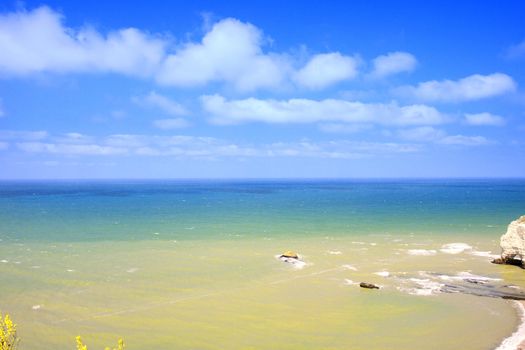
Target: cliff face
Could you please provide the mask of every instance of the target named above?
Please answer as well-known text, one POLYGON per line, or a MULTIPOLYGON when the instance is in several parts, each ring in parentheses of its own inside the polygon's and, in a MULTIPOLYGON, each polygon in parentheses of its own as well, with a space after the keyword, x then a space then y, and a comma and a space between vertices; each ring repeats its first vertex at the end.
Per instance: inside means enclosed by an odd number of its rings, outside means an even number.
POLYGON ((517 264, 517 262, 521 262, 522 266, 523 266, 525 258, 525 215, 510 223, 505 234, 501 238, 500 243, 502 250, 501 258, 503 263, 508 263, 517 264))

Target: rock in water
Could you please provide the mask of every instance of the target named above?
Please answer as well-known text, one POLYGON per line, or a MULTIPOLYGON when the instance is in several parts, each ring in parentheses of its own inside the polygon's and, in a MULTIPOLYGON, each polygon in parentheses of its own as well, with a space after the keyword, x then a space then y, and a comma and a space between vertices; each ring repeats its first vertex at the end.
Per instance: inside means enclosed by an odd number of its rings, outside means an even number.
POLYGON ((374 289, 379 289, 379 286, 378 286, 374 284, 365 282, 362 282, 359 284, 361 288, 374 289))
POLYGON ((292 251, 286 251, 285 253, 281 254, 280 258, 288 258, 299 259, 298 254, 292 251))
POLYGON ((492 262, 515 265, 524 267, 525 251, 525 215, 510 223, 505 234, 501 236, 500 243, 501 249, 502 247, 501 259, 496 259, 492 262))

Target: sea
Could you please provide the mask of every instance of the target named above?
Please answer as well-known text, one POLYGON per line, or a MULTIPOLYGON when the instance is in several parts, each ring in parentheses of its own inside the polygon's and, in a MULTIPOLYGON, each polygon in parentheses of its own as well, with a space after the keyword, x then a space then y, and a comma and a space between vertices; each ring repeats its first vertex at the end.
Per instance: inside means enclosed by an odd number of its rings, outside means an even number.
POLYGON ((79 335, 90 350, 115 346, 121 337, 129 350, 174 349, 379 349, 513 349, 523 336, 522 309, 516 301, 445 290, 448 285, 461 282, 525 291, 525 272, 517 267, 491 264, 491 260, 500 253, 499 240, 510 222, 525 214, 525 179, 423 179, 386 180, 164 180, 0 181, 0 312, 9 314, 17 325, 20 350, 55 350, 75 348, 75 337, 79 335), (296 252, 301 260, 291 263, 280 260, 279 255, 288 250, 296 252), (380 289, 361 289, 359 282, 375 283, 380 289))

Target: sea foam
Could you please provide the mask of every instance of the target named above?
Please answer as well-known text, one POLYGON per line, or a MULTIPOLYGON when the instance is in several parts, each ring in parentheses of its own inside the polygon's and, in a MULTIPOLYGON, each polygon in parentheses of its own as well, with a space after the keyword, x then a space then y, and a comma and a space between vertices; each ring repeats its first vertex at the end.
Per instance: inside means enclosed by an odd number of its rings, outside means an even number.
POLYGON ((281 255, 276 255, 275 257, 279 260, 288 264, 292 266, 293 268, 298 269, 303 269, 307 264, 307 263, 303 261, 298 259, 285 257, 281 255))
POLYGON ((477 275, 471 273, 467 271, 463 271, 461 272, 460 272, 455 275, 438 275, 438 278, 445 281, 456 280, 468 281, 467 280, 482 282, 499 281, 502 279, 498 278, 493 278, 485 276, 477 275))
POLYGON ((383 277, 388 277, 390 276, 390 272, 386 271, 378 271, 380 272, 376 272, 373 274, 383 277))
POLYGON ((494 350, 512 350, 519 349, 520 344, 525 340, 525 308, 523 304, 518 301, 514 301, 514 305, 518 310, 520 317, 521 322, 516 331, 509 337, 503 340, 503 342, 494 350))
POLYGON ((408 281, 414 284, 414 287, 398 287, 398 290, 405 292, 412 295, 423 296, 430 296, 439 293, 444 284, 434 281, 430 279, 422 278, 410 278, 408 281))
POLYGON ((411 249, 407 251, 409 255, 424 256, 431 256, 436 254, 437 252, 436 250, 418 249, 411 249))
POLYGON ((331 255, 341 255, 342 253, 341 251, 329 250, 327 253, 331 255))
POLYGON ((345 285, 358 285, 359 283, 349 279, 345 279, 344 282, 345 280, 345 285))
POLYGON ((471 251, 470 254, 475 256, 484 257, 495 259, 500 257, 500 256, 496 254, 492 254, 492 252, 490 251, 471 251))
POLYGON ((473 247, 465 243, 451 243, 443 245, 440 251, 447 254, 458 254, 463 252, 466 250, 471 250, 472 248, 473 247))

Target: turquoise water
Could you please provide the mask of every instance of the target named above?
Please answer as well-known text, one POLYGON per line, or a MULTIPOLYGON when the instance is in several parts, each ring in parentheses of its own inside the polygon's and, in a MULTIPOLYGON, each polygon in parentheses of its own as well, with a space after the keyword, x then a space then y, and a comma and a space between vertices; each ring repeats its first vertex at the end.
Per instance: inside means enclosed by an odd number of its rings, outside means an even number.
POLYGON ((115 344, 118 337, 124 337, 129 349, 453 349, 494 349, 515 330, 520 320, 513 304, 505 300, 439 292, 434 285, 463 276, 483 276, 502 285, 512 284, 525 291, 525 276, 519 268, 490 264, 490 255, 499 253, 498 239, 510 221, 525 213, 525 180, 299 181, 250 181, 134 181, 0 182, 0 311, 9 312, 19 325, 22 350, 73 349, 75 335, 82 335, 91 350, 115 344), (306 265, 300 270, 275 259, 275 255, 288 249, 299 251, 306 265), (355 285, 362 280, 383 286, 379 291, 364 290, 355 285), (451 253, 446 244, 465 243, 466 249, 451 253))
POLYGON ((232 182, 185 181, 123 182, 0 182, 0 238, 49 242, 101 240, 135 240, 150 239, 152 232, 162 233, 165 239, 218 239, 232 235, 257 236, 289 235, 308 236, 396 232, 418 232, 446 234, 468 233, 475 234, 498 234, 511 220, 524 213, 525 203, 525 180, 416 180, 410 181, 260 181, 232 182))

